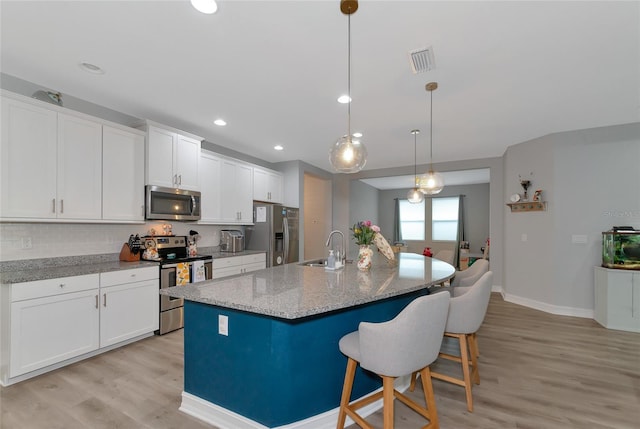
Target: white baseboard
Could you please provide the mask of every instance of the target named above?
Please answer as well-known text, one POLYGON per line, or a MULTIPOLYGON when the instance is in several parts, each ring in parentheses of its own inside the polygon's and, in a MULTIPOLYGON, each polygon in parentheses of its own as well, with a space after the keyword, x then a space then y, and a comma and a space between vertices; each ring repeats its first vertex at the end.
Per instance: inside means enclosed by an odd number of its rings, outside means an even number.
MULTIPOLYGON (((231 411, 186 392, 182 392, 182 404, 179 409, 183 412, 221 429, 332 429, 336 427, 339 408, 335 408, 326 412, 295 422, 274 428, 270 428, 252 420, 231 411)), ((363 418, 382 408, 382 399, 381 399, 359 409, 358 412, 363 418)), ((397 378, 395 384, 397 391, 404 392, 409 386, 410 380, 410 376, 397 378)), ((346 426, 353 424, 353 420, 347 417, 346 426)), ((381 389, 371 393, 380 391, 381 389)))
POLYGON ((587 309, 563 306, 559 306, 511 294, 501 291, 504 300, 513 303, 549 313, 559 315, 594 319, 594 309, 587 309))

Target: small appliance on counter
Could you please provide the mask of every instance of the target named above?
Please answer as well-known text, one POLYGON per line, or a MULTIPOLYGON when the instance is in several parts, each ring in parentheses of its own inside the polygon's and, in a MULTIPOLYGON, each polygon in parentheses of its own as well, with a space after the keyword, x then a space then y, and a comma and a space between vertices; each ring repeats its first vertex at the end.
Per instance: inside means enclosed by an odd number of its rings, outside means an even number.
POLYGON ((220 251, 225 252, 240 252, 244 251, 244 236, 242 232, 238 230, 221 230, 220 247, 220 251))

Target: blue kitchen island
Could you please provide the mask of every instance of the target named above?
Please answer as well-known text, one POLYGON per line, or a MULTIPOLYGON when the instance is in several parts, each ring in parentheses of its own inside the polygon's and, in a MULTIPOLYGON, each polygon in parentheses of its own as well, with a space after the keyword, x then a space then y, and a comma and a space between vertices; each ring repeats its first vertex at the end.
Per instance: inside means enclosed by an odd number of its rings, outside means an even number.
MULTIPOLYGON (((454 273, 453 267, 445 262, 411 253, 400 253, 395 263, 389 263, 381 256, 377 256, 370 272, 360 272, 353 264, 332 272, 323 268, 291 264, 261 270, 246 275, 160 290, 167 295, 185 298, 184 357, 184 387, 181 410, 221 428, 314 428, 335 427, 347 359, 338 350, 338 341, 343 335, 357 329, 361 321, 379 322, 392 319, 412 300, 427 293, 427 287, 451 278, 454 273)), ((352 398, 361 397, 381 387, 380 378, 358 368, 352 398)), ((369 412, 375 411, 382 404, 371 404, 369 412)))

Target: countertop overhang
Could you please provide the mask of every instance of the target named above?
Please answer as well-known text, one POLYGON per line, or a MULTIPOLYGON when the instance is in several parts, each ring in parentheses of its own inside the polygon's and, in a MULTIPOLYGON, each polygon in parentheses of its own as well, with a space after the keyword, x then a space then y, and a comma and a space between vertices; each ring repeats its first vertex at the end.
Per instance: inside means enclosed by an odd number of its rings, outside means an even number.
POLYGON ((348 308, 397 296, 419 290, 450 279, 455 273, 454 268, 445 262, 414 253, 398 253, 393 263, 388 262, 382 255, 376 253, 371 271, 359 271, 355 264, 349 264, 338 270, 327 270, 321 267, 311 267, 294 263, 265 269, 243 275, 162 289, 160 293, 185 300, 284 319, 294 320, 348 308))

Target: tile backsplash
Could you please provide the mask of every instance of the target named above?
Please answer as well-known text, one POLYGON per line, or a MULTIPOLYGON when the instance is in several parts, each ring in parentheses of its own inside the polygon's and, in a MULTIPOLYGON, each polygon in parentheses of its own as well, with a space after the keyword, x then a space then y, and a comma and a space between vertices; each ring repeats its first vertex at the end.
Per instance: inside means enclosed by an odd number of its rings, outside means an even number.
MULTIPOLYGON (((46 223, 0 223, 0 261, 4 261, 82 255, 92 255, 110 253, 119 253, 123 243, 127 242, 130 234, 146 235, 152 227, 157 231, 162 231, 163 222, 148 222, 144 224, 68 224, 46 223)), ((189 235, 190 230, 196 230, 201 237, 198 245, 204 247, 219 246, 220 230, 230 228, 244 230, 241 226, 204 225, 176 222, 169 222, 175 235, 189 235)))

